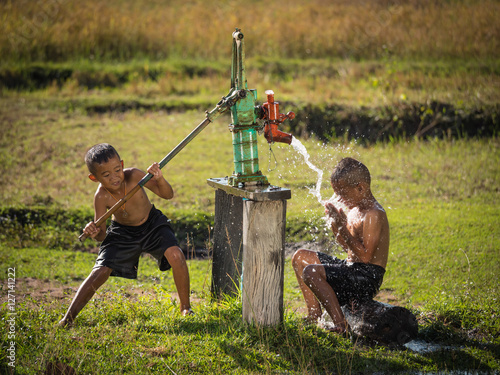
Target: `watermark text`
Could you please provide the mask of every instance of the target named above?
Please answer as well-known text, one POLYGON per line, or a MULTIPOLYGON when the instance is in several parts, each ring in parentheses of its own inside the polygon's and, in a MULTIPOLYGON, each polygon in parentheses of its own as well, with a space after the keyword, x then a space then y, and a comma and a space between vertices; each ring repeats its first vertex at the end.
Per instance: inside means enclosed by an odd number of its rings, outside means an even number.
POLYGON ((8 296, 7 305, 7 317, 6 321, 7 327, 7 357, 8 366, 15 368, 16 358, 16 314, 17 316, 16 307, 16 271, 15 267, 10 267, 7 271, 7 298, 8 296))

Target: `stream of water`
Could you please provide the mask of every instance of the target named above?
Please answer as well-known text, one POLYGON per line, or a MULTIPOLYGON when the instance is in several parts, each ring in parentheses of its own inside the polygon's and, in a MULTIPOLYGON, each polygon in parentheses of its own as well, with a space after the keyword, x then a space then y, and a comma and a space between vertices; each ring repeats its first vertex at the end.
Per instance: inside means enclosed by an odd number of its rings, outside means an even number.
MULTIPOLYGON (((333 203, 337 208, 342 208, 344 212, 348 212, 346 207, 340 202, 339 197, 335 193, 328 199, 323 200, 321 193, 321 188, 323 177, 323 170, 322 170, 310 161, 310 156, 306 148, 296 137, 292 137, 291 145, 295 151, 299 153, 303 158, 308 167, 312 170, 317 173, 317 179, 314 188, 309 188, 309 192, 315 197, 320 204, 324 207, 327 202, 333 203)), ((324 218, 328 229, 330 226, 330 218, 326 216, 324 218)))
POLYGON ((309 167, 311 169, 317 173, 317 181, 314 189, 310 189, 310 193, 314 195, 317 199, 320 204, 324 205, 325 202, 322 200, 321 193, 321 187, 323 175, 323 171, 319 168, 314 165, 310 160, 310 156, 306 148, 296 137, 292 137, 291 145, 296 152, 300 153, 303 157, 305 162, 309 167))

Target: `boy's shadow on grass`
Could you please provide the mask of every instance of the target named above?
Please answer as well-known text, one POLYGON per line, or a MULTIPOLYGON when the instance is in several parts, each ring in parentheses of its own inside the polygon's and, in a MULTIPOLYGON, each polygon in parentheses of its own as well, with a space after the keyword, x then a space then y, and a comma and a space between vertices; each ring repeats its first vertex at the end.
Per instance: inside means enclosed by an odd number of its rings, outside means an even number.
MULTIPOLYGON (((302 371, 314 369, 342 372, 349 370, 365 371, 367 366, 373 369, 384 369, 394 371, 404 371, 408 370, 407 366, 388 357, 366 358, 363 353, 369 346, 356 341, 352 338, 349 340, 315 327, 306 327, 299 325, 286 323, 277 327, 264 327, 258 328, 241 322, 241 317, 234 319, 222 317, 200 321, 185 320, 179 323, 172 333, 182 335, 200 332, 204 332, 212 337, 219 336, 218 344, 223 353, 232 358, 239 366, 250 371, 259 371, 280 368, 284 370, 298 370, 302 371), (353 346, 362 349, 354 351, 353 346)), ((464 369, 491 370, 486 360, 474 356, 467 352, 466 346, 490 351, 493 356, 498 358, 500 351, 500 345, 473 341, 468 341, 459 345, 445 344, 436 350, 420 353, 416 353, 440 368, 464 370, 464 369)), ((411 351, 403 347, 394 350, 411 351)))
MULTIPOLYGON (((278 369, 303 371, 314 369, 323 369, 327 371, 349 370, 356 362, 366 364, 367 359, 363 358, 361 354, 352 350, 352 344, 348 344, 346 339, 318 328, 285 323, 277 327, 256 327, 242 322, 240 317, 226 320, 222 317, 200 322, 186 320, 179 323, 171 332, 180 335, 203 332, 213 338, 218 336, 218 346, 224 354, 231 357, 240 367, 250 371, 265 371, 278 369)), ((389 359, 379 358, 370 360, 370 365, 376 368, 394 368, 398 365, 389 359)), ((400 370, 406 369, 400 366, 400 370)))
MULTIPOLYGON (((450 369, 455 369, 492 370, 484 355, 480 358, 473 356, 466 351, 467 349, 478 349, 482 351, 488 351, 493 358, 500 358, 500 344, 490 341, 485 343, 479 335, 475 337, 460 329, 455 329, 443 326, 440 322, 435 322, 420 330, 418 337, 418 341, 424 343, 422 350, 416 350, 417 353, 429 359, 434 363, 446 364, 450 369)), ((496 335, 496 339, 500 336, 496 335)))

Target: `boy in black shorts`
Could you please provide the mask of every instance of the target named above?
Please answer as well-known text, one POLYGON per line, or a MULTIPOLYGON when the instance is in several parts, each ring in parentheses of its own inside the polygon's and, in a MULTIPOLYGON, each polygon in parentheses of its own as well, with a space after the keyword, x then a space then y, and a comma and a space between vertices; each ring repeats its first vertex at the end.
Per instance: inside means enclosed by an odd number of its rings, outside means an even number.
MULTIPOLYGON (((133 195, 113 215, 111 225, 106 229, 106 222, 97 228, 94 221, 89 222, 83 232, 88 236, 102 242, 96 263, 88 278, 82 283, 66 313, 58 325, 63 326, 72 324, 77 315, 90 300, 99 287, 111 276, 117 276, 132 279, 136 279, 139 259, 142 252, 147 252, 155 258, 161 271, 172 269, 174 281, 179 295, 181 315, 192 314, 189 295, 190 289, 189 273, 183 252, 180 248, 167 218, 153 206, 142 187, 138 192, 133 195)), ((95 221, 99 218, 129 191, 136 186, 146 173, 136 168, 123 169, 123 162, 114 148, 108 144, 98 144, 87 152, 85 160, 90 173, 89 177, 92 181, 100 183, 94 196, 95 221)), ((171 199, 174 193, 172 187, 164 178, 158 163, 154 163, 146 170, 154 176, 144 186, 160 197, 166 199, 171 199)))
POLYGON ((349 211, 347 215, 342 208, 337 208, 331 203, 326 203, 326 214, 331 222, 331 228, 338 242, 347 254, 347 258, 342 260, 323 253, 300 249, 293 255, 292 263, 308 309, 308 321, 315 322, 321 315, 323 306, 334 322, 334 332, 344 333, 347 327, 341 308, 342 305, 357 303, 372 299, 376 294, 381 286, 387 263, 389 244, 389 225, 385 211, 373 196, 370 188, 371 178, 367 167, 356 159, 344 158, 336 166, 331 177, 332 188, 349 211))

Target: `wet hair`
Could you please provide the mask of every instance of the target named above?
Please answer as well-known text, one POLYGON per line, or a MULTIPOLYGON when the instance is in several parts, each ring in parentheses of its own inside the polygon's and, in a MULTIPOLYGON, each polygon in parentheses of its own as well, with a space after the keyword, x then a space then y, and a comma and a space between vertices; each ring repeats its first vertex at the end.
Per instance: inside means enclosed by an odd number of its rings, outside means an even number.
POLYGON ((335 185, 342 181, 352 186, 356 185, 361 182, 366 182, 369 186, 371 182, 370 173, 368 169, 364 164, 353 158, 348 157, 343 159, 336 165, 330 178, 331 183, 335 185))
POLYGON ((109 144, 105 143, 101 143, 94 146, 90 148, 87 152, 85 156, 85 162, 87 166, 90 173, 95 174, 95 165, 104 163, 116 156, 119 160, 121 158, 115 148, 109 144))

